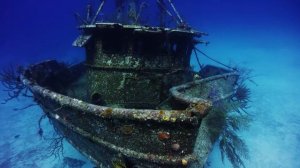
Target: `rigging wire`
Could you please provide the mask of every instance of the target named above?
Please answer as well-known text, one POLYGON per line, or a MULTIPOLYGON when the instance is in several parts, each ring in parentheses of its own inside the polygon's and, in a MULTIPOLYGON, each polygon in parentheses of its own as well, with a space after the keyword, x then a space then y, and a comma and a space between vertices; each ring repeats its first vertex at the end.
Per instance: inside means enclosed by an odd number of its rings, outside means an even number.
POLYGON ((229 69, 237 71, 236 70, 238 69, 229 66, 219 61, 218 61, 215 59, 209 56, 200 50, 198 48, 194 47, 194 50, 200 53, 206 57, 214 62, 219 64, 229 69))
POLYGON ((198 55, 196 49, 193 50, 196 57, 197 62, 199 67, 200 67, 200 71, 201 70, 203 69, 203 65, 200 63, 198 55))
MULTIPOLYGON (((196 53, 196 51, 200 53, 206 57, 214 62, 215 62, 227 68, 240 73, 242 72, 242 73, 244 72, 239 70, 239 69, 231 67, 209 56, 200 50, 198 48, 194 47, 194 52, 196 53)), ((250 75, 248 74, 243 74, 247 77, 243 79, 246 80, 248 80, 249 81, 257 86, 258 86, 258 84, 250 78, 254 77, 252 75, 252 77, 247 75, 250 75)), ((201 64, 200 64, 198 56, 196 55, 197 61, 200 67, 201 64)))
POLYGON ((162 0, 157 0, 157 3, 164 11, 165 12, 179 25, 180 23, 175 16, 172 15, 172 14, 167 8, 163 2, 162 4, 162 0))

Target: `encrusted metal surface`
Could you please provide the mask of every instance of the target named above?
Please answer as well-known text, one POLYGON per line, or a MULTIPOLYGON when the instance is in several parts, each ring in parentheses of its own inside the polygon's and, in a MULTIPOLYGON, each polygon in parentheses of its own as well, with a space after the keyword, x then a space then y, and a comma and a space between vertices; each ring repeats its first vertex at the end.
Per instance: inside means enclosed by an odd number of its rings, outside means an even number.
POLYGON ((173 97, 180 101, 184 102, 188 104, 195 103, 206 103, 211 104, 213 103, 231 96, 234 94, 233 87, 239 75, 237 72, 229 72, 231 73, 220 74, 222 75, 217 75, 198 80, 192 82, 186 83, 182 85, 176 86, 170 89, 170 93, 171 93, 173 97), (221 81, 231 88, 229 88, 229 90, 233 90, 232 91, 228 91, 226 87, 219 84, 217 88, 216 87, 214 88, 212 81, 217 81, 222 79, 228 82, 221 81), (219 89, 217 99, 214 99, 208 95, 213 89, 219 89), (200 86, 203 88, 201 89, 198 88, 194 89, 191 87, 196 87, 196 86, 200 86), (206 84, 207 84, 208 81, 210 86, 202 86, 206 84), (190 92, 194 92, 190 94, 184 93, 188 91, 190 92), (224 89, 222 91, 222 93, 220 89, 224 89), (227 90, 224 91, 225 87, 227 90), (204 88, 208 90, 205 91, 204 88), (198 95, 196 96, 191 96, 193 95, 198 95), (202 98, 205 97, 206 99, 202 98))
MULTIPOLYGON (((102 158, 100 163, 99 161, 102 156, 98 154, 88 154, 85 152, 86 156, 91 159, 99 165, 106 163, 106 165, 110 165, 110 158, 116 157, 119 152, 123 156, 128 158, 130 160, 138 160, 143 165, 147 167, 151 167, 155 165, 161 167, 159 166, 165 165, 162 167, 186 167, 181 164, 182 160, 184 160, 190 164, 197 160, 196 155, 192 154, 188 154, 183 156, 172 156, 171 154, 167 155, 163 155, 147 153, 143 153, 137 152, 128 148, 123 148, 109 142, 105 141, 98 137, 64 120, 49 112, 50 116, 61 124, 67 127, 67 130, 65 130, 65 135, 71 130, 78 134, 75 138, 79 138, 78 136, 82 136, 81 138, 84 138, 90 140, 95 143, 85 146, 78 143, 74 143, 75 147, 80 148, 82 152, 89 148, 93 148, 101 150, 105 147, 106 149, 105 156, 107 159, 106 161, 102 158), (78 145, 81 146, 82 147, 78 147, 78 145)), ((69 141, 77 141, 73 138, 69 141)), ((98 152, 103 153, 103 151, 98 151, 98 150, 94 152, 98 152)), ((149 145, 146 143, 145 141, 145 145, 149 145)))
POLYGON ((42 87, 24 78, 23 83, 27 85, 33 93, 36 99, 47 114, 71 130, 88 139, 96 144, 113 151, 113 153, 120 153, 126 157, 141 163, 141 165, 154 164, 164 165, 168 167, 180 166, 182 160, 190 164, 196 160, 193 154, 193 148, 200 123, 201 117, 191 115, 190 111, 182 110, 142 110, 104 107, 86 103, 80 100, 56 93, 42 87))
POLYGON ((102 118, 107 118, 106 113, 109 112, 109 117, 121 119, 126 118, 131 120, 142 121, 153 121, 165 123, 181 122, 182 123, 192 123, 197 125, 199 118, 192 116, 188 111, 182 110, 166 110, 140 109, 135 109, 117 108, 113 108, 91 104, 86 102, 57 93, 51 91, 47 89, 37 85, 23 77, 23 83, 30 88, 33 92, 43 96, 43 98, 50 99, 58 104, 63 107, 72 107, 78 110, 83 111, 102 118))
POLYGON ((166 32, 170 32, 186 34, 192 34, 198 37, 199 37, 202 35, 206 35, 206 33, 199 32, 195 30, 178 29, 174 29, 162 27, 153 27, 137 25, 129 25, 117 23, 100 23, 100 22, 95 24, 83 25, 79 26, 79 29, 93 29, 98 28, 96 29, 112 28, 116 28, 131 29, 137 31, 147 32, 152 33, 150 32, 155 33, 160 32, 158 33, 166 32))
MULTIPOLYGON (((111 164, 111 159, 121 154, 125 158, 136 165, 148 166, 177 167, 192 165, 200 155, 200 161, 196 162, 203 164, 206 158, 204 152, 208 152, 208 149, 202 149, 196 158, 195 151, 196 141, 197 137, 209 144, 204 131, 197 131, 207 129, 202 126, 200 127, 201 122, 212 106, 212 102, 228 98, 232 93, 234 84, 238 75, 237 73, 228 73, 207 78, 184 84, 170 89, 172 95, 175 99, 188 105, 186 109, 182 110, 167 110, 137 109, 115 108, 91 104, 50 90, 36 83, 40 82, 34 79, 36 68, 43 68, 43 66, 48 66, 48 62, 52 65, 54 63, 50 61, 36 65, 28 70, 30 72, 21 77, 22 82, 32 91, 36 100, 50 117, 62 125, 64 131, 64 135, 84 153, 98 164, 101 163, 111 164), (92 146, 97 146, 97 149, 110 153, 110 157, 106 158, 101 158, 101 152, 95 152, 92 146)), ((85 77, 84 72, 75 83, 81 82, 85 77)))
POLYGON ((93 36, 85 45, 86 53, 86 60, 88 84, 87 93, 90 98, 89 101, 95 104, 129 108, 155 108, 169 96, 168 91, 170 87, 182 84, 192 80, 192 73, 190 70, 190 60, 191 52, 193 48, 196 34, 191 31, 186 30, 168 29, 153 27, 147 27, 134 25, 106 24, 95 24, 95 26, 88 26, 82 27, 84 36, 93 36), (95 96, 99 101, 95 103, 95 96))

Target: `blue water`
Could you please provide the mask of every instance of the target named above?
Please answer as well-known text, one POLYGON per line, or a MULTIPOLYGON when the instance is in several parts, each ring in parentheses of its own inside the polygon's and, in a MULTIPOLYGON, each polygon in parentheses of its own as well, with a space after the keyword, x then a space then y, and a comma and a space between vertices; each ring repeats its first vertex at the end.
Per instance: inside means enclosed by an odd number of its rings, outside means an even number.
MULTIPOLYGON (((300 105, 299 101, 300 91, 300 0, 254 0, 250 1, 232 0, 192 0, 186 1, 174 0, 177 7, 183 17, 190 25, 196 29, 209 33, 204 39, 211 43, 207 46, 197 46, 209 55, 225 63, 233 66, 237 65, 251 69, 256 84, 249 82, 248 86, 252 89, 251 106, 248 111, 252 114, 254 119, 249 128, 238 133, 244 139, 249 148, 250 154, 249 160, 245 160, 246 167, 294 168, 300 166, 300 105)), ((1 0, 0 5, 0 66, 3 67, 11 63, 25 65, 47 59, 57 59, 71 63, 75 63, 84 59, 84 53, 82 49, 72 47, 71 44, 79 32, 75 29, 76 23, 72 12, 82 11, 87 1, 78 1, 62 2, 57 0, 47 1, 29 0, 25 1, 9 0, 1 0)), ((5 167, 40 167, 44 168, 62 167, 63 159, 48 157, 47 152, 48 141, 41 139, 37 134, 38 126, 37 122, 42 113, 41 109, 37 105, 22 111, 13 111, 14 107, 22 107, 31 103, 29 99, 19 99, 0 106, 0 166, 5 167)), ((232 166, 229 162, 222 163, 220 153, 216 145, 209 157, 210 167, 216 168, 232 166)), ((64 155, 70 157, 85 161, 84 167, 92 167, 91 163, 70 145, 64 141, 64 155)), ((47 120, 43 120, 42 124, 46 135, 51 135, 54 131, 47 120)), ((204 57, 200 56, 200 60, 204 63, 214 63, 204 57)), ((7 93, 0 91, 0 99, 5 98, 7 93)), ((192 65, 197 69, 197 65, 193 57, 192 65)))

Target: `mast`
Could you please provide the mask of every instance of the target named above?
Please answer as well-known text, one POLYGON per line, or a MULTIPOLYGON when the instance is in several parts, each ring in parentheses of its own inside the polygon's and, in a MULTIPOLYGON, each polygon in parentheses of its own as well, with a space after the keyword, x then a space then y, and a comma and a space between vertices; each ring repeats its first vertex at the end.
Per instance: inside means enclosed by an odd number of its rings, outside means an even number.
POLYGON ((137 24, 140 18, 142 12, 145 7, 147 7, 147 3, 145 1, 141 3, 139 9, 139 10, 137 14, 136 21, 135 20, 136 23, 134 24, 137 24))
POLYGON ((115 0, 115 4, 116 12, 117 12, 116 19, 117 21, 121 21, 123 16, 123 14, 122 14, 124 10, 125 6, 125 0, 115 0))
POLYGON ((95 20, 96 22, 97 17, 102 9, 105 2, 105 0, 103 0, 99 7, 98 8, 97 12, 96 13, 91 22, 91 24, 94 24, 95 20))
POLYGON ((91 21, 92 13, 93 13, 92 9, 92 5, 90 4, 88 4, 86 9, 87 11, 86 17, 86 21, 89 22, 91 21))
POLYGON ((166 11, 166 6, 163 0, 157 0, 157 5, 159 12, 160 27, 164 27, 166 26, 166 22, 165 18, 166 20, 165 14, 169 12, 166 11))
POLYGON ((136 7, 137 9, 136 4, 137 6, 137 0, 130 0, 128 5, 129 7, 128 13, 128 17, 131 23, 136 23, 137 17, 137 12, 136 7))

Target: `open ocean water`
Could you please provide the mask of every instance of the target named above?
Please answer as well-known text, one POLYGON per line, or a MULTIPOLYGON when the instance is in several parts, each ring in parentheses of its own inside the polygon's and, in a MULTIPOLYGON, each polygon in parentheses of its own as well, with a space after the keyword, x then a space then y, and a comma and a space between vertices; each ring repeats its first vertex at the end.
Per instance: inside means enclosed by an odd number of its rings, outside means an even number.
MULTIPOLYGON (((254 83, 247 83, 252 92, 249 113, 254 117, 249 129, 238 132, 245 141, 250 151, 250 159, 245 161, 247 168, 295 168, 300 167, 300 53, 300 0, 254 0, 250 1, 230 0, 191 0, 187 1, 173 0, 184 19, 195 29, 209 33, 204 39, 211 43, 207 46, 198 46, 203 51, 210 56, 224 63, 252 69, 254 83)), ((1 68, 10 64, 19 65, 27 65, 47 59, 55 59, 72 63, 76 63, 84 59, 84 50, 70 46, 79 33, 76 29, 76 23, 72 13, 84 10, 87 0, 62 2, 57 0, 47 1, 29 0, 25 1, 9 0, 1 0, 0 5, 0 64, 1 68)), ((64 141, 64 155, 68 159, 49 157, 49 141, 42 139, 38 136, 38 120, 43 114, 41 109, 37 106, 17 111, 13 108, 20 108, 32 103, 30 99, 13 100, 0 106, 0 168, 25 168, 93 167, 92 163, 78 152, 69 144, 64 141)), ((223 164, 217 143, 209 157, 210 168, 232 167, 226 159, 223 164)), ((48 120, 42 120, 45 135, 52 135, 54 131, 48 120)), ((200 55, 200 61, 207 64, 214 63, 200 55)), ((6 92, 0 91, 0 99, 5 99, 6 92)), ((194 56, 191 63, 198 69, 194 56)))

